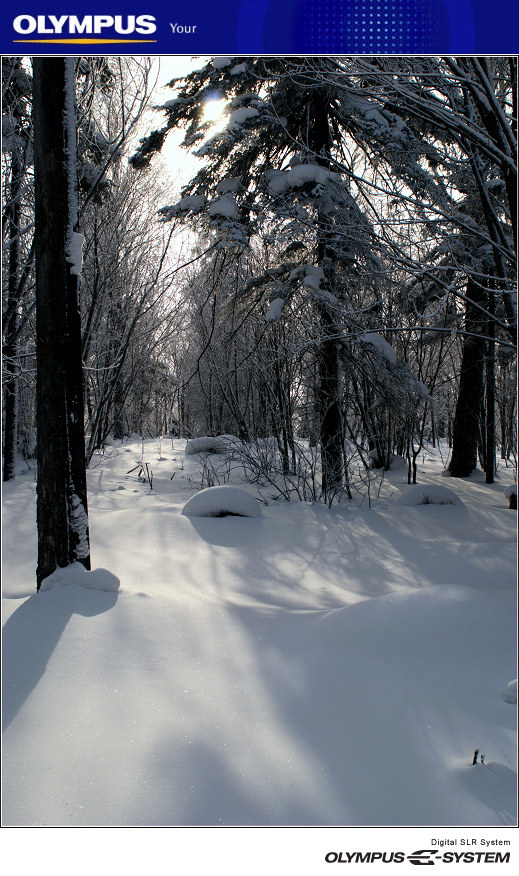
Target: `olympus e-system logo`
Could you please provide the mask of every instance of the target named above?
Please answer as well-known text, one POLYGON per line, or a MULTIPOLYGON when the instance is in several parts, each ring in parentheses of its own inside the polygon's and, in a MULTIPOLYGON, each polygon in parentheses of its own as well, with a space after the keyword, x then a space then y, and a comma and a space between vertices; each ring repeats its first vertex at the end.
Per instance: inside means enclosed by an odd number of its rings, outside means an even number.
POLYGON ((468 851, 459 852, 449 851, 440 851, 436 849, 421 849, 407 855, 402 851, 392 852, 328 852, 325 856, 325 863, 368 864, 382 863, 389 864, 400 864, 406 862, 416 866, 433 866, 437 864, 508 864, 510 860, 510 852, 468 851))
POLYGON ((156 41, 145 39, 128 40, 129 36, 135 34, 144 36, 156 33, 156 18, 151 15, 87 15, 83 16, 69 15, 41 15, 19 14, 13 20, 14 31, 25 39, 15 39, 15 42, 132 42, 156 41))

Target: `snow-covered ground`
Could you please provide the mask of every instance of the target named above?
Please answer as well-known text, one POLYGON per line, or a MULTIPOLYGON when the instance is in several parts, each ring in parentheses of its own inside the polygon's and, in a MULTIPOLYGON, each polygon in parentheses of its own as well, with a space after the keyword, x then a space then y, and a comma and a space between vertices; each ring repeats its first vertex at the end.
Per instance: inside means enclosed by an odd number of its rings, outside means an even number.
MULTIPOLYGON (((393 825, 510 826, 516 822, 515 705, 503 698, 516 674, 516 512, 508 510, 503 488, 513 481, 512 471, 501 465, 495 485, 486 486, 480 473, 467 480, 445 479, 436 450, 419 457, 418 483, 453 489, 462 504, 404 504, 399 500, 409 489, 404 468, 388 473, 372 505, 346 502, 332 508, 282 500, 262 505, 260 517, 197 517, 180 513, 196 490, 201 458, 184 454, 184 440, 116 443, 92 463, 88 480, 93 573, 71 568, 36 596, 35 475, 27 470, 3 488, 3 825, 393 825), (142 458, 153 474, 153 490, 134 468, 142 458)), ((255 497, 256 487, 233 480, 255 497)))

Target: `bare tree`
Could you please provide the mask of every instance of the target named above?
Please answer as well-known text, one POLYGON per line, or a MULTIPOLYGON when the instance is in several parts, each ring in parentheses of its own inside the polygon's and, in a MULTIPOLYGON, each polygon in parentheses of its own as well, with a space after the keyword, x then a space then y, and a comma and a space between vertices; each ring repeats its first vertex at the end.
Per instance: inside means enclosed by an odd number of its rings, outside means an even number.
POLYGON ((34 250, 31 245, 32 233, 27 234, 24 228, 32 224, 26 214, 29 169, 31 162, 32 137, 30 111, 31 87, 29 72, 20 57, 2 60, 3 118, 3 213, 2 217, 7 286, 3 291, 3 379, 4 401, 4 458, 3 481, 14 479, 18 432, 19 395, 22 366, 19 354, 21 332, 31 308, 27 303, 27 287, 32 268, 34 250))

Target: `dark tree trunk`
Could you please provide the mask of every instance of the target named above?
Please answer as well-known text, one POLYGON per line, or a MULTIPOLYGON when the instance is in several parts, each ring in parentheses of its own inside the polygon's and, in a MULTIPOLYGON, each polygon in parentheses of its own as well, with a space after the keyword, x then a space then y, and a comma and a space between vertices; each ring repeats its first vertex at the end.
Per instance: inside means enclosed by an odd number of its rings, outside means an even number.
POLYGON ((78 560, 89 570, 90 564, 87 511, 80 317, 78 303, 78 276, 71 273, 66 257, 71 232, 76 222, 73 196, 76 181, 71 179, 70 134, 72 123, 69 67, 73 59, 55 58, 35 58, 33 87, 36 271, 37 326, 37 507, 38 553, 37 586, 58 567, 64 567, 78 560))
MULTIPOLYGON (((482 338, 467 334, 464 338, 460 376, 460 385, 452 431, 452 453, 449 470, 453 477, 468 477, 477 466, 477 458, 480 414, 484 387, 483 379, 486 341, 482 338)), ((467 297, 472 300, 466 302, 465 331, 476 333, 486 326, 486 321, 480 310, 470 302, 481 303, 482 292, 470 280, 467 290, 467 297)))
MULTIPOLYGON (((489 319, 488 324, 488 333, 489 339, 487 343, 487 354, 485 364, 486 413, 485 429, 486 431, 486 449, 485 466, 486 484, 494 483, 495 465, 495 347, 495 323, 493 319, 489 319)), ((493 314, 493 300, 489 305, 489 311, 493 314)))
MULTIPOLYGON (((322 484, 323 497, 326 502, 331 502, 336 494, 342 489, 344 476, 344 447, 340 397, 341 384, 337 337, 338 333, 335 318, 330 308, 325 304, 319 304, 318 310, 322 334, 318 357, 319 392, 318 397, 321 452, 322 484)), ((321 90, 316 90, 310 97, 308 144, 321 166, 330 167, 331 136, 329 122, 329 104, 326 94, 321 90)), ((326 217, 319 214, 317 220, 318 231, 317 262, 324 270, 327 281, 331 285, 333 281, 334 260, 329 244, 326 217)))
POLYGON ((321 342, 318 354, 319 380, 319 412, 322 476, 322 488, 325 501, 330 502, 343 485, 343 446, 342 421, 340 405, 340 375, 337 342, 334 336, 336 332, 335 320, 324 305, 320 310, 320 319, 324 337, 321 342))

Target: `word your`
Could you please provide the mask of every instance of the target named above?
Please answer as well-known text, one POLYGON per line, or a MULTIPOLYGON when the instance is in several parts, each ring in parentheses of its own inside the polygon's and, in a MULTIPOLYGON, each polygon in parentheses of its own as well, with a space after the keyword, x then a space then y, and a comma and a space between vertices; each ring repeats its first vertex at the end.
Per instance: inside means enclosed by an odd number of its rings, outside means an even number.
POLYGON ((189 34, 194 33, 197 29, 198 25, 184 25, 176 23, 170 23, 170 27, 173 34, 189 34))
POLYGON ((88 15, 80 17, 73 15, 34 15, 20 14, 13 20, 13 28, 18 34, 25 35, 36 33, 41 35, 84 34, 100 34, 106 29, 111 29, 122 35, 127 35, 132 33, 149 34, 156 32, 156 21, 154 16, 148 15, 88 15))

